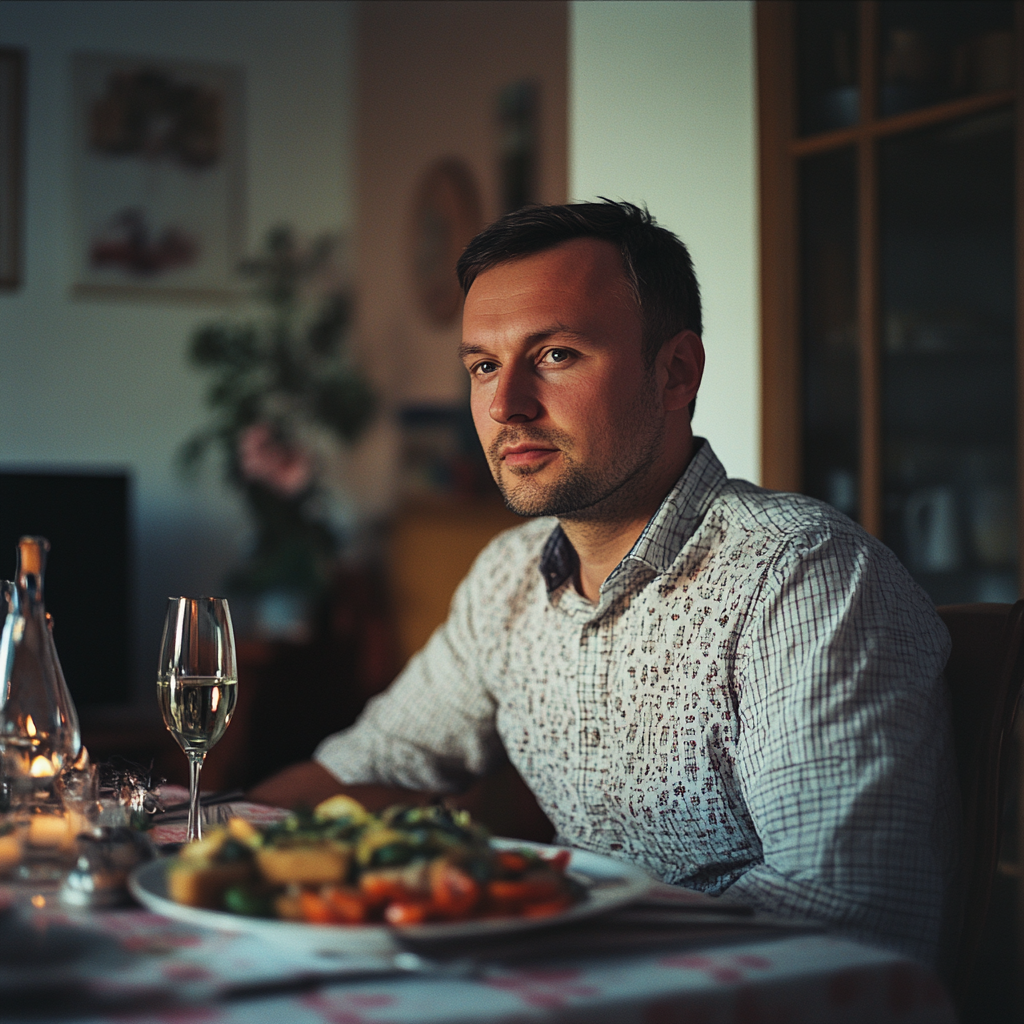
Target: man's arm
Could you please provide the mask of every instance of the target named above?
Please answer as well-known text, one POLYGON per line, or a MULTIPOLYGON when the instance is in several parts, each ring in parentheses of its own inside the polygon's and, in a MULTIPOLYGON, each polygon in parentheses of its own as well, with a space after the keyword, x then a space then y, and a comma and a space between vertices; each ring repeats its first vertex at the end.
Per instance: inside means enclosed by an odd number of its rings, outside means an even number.
POLYGON ((292 809, 297 805, 313 806, 332 796, 343 793, 352 797, 371 810, 377 810, 395 803, 420 805, 431 802, 435 797, 433 793, 380 784, 346 785, 316 761, 310 760, 290 766, 260 783, 249 791, 247 798, 256 802, 292 809))
POLYGON ((734 883, 728 894, 765 909, 828 921, 844 932, 928 959, 936 955, 955 854, 956 797, 948 717, 941 675, 949 649, 948 635, 927 599, 889 552, 854 533, 840 533, 782 562, 743 639, 745 665, 738 680, 740 724, 736 764, 746 804, 762 842, 763 860, 734 883))
MULTIPOLYGON (((455 809, 466 809, 494 834, 540 842, 550 842, 554 833, 553 827, 514 768, 507 761, 498 771, 481 780, 465 792, 444 798, 444 804, 455 809)), ((435 801, 439 797, 431 792, 381 785, 345 785, 315 761, 307 761, 289 767, 254 787, 247 795, 249 800, 289 808, 302 804, 310 806, 339 793, 349 795, 371 810, 379 810, 392 804, 419 805, 435 801)))
POLYGON ((371 808, 397 802, 425 803, 443 794, 458 794, 501 765, 504 755, 495 727, 495 704, 485 684, 485 662, 480 649, 495 640, 491 631, 481 638, 476 623, 480 609, 490 601, 500 601, 501 569, 509 562, 500 537, 483 552, 453 598, 449 617, 386 692, 372 699, 354 727, 326 738, 318 747, 312 760, 289 768, 256 786, 250 793, 253 799, 282 806, 309 805, 336 793, 348 793, 371 808))

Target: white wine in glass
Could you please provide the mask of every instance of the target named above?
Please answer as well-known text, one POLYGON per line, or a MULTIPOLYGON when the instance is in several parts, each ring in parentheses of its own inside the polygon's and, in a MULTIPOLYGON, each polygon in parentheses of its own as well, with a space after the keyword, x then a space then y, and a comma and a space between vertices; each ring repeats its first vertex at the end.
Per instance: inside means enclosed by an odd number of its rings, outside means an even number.
POLYGON ((231 720, 237 698, 237 673, 233 630, 227 600, 220 598, 180 598, 170 598, 163 633, 157 683, 157 696, 164 722, 189 759, 189 808, 187 838, 190 843, 201 838, 201 818, 199 806, 199 777, 206 754, 220 739, 231 720))

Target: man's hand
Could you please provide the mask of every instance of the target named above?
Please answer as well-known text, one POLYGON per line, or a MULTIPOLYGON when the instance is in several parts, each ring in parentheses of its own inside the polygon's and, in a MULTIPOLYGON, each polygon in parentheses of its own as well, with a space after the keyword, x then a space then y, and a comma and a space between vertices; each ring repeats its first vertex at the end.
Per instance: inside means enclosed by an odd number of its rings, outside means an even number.
POLYGON ((393 804, 422 805, 432 802, 436 794, 383 785, 345 785, 315 761, 306 761, 291 766, 258 784, 249 791, 247 798, 255 802, 290 808, 300 805, 312 807, 331 796, 345 794, 357 800, 372 812, 393 804))

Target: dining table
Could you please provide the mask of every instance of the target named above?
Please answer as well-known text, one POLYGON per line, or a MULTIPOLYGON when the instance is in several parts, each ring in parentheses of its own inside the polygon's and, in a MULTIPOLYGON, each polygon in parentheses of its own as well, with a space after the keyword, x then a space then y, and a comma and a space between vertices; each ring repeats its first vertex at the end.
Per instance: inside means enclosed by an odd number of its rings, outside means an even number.
MULTIPOLYGON (((132 902, 102 910, 66 904, 57 888, 0 881, 0 1022, 108 1024, 397 1024, 562 1021, 712 1024, 716 1022, 954 1022, 958 1019, 947 991, 932 968, 905 955, 841 935, 814 923, 779 918, 656 881, 634 900, 592 917, 467 940, 399 940, 394 953, 318 947, 317 926, 308 926, 313 939, 298 944, 235 928, 228 914, 217 915, 213 926, 166 915, 132 902)), ((239 800, 220 811, 260 824, 276 820, 280 810, 239 800)), ((183 824, 157 824, 150 833, 154 846, 166 848, 184 838, 183 824)))

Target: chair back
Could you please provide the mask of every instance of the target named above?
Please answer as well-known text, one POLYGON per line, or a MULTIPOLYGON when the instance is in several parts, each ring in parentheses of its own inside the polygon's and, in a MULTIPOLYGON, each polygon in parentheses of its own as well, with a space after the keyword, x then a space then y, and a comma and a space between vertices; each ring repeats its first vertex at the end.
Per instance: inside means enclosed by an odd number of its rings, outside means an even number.
POLYGON ((985 923, 999 853, 1001 800, 1004 781, 1004 764, 1016 709, 1024 678, 1024 599, 1014 604, 970 604, 941 606, 937 609, 952 637, 952 648, 945 675, 950 695, 958 778, 961 794, 963 823, 961 861, 963 912, 955 958, 954 996, 961 1005, 968 989, 985 923))

